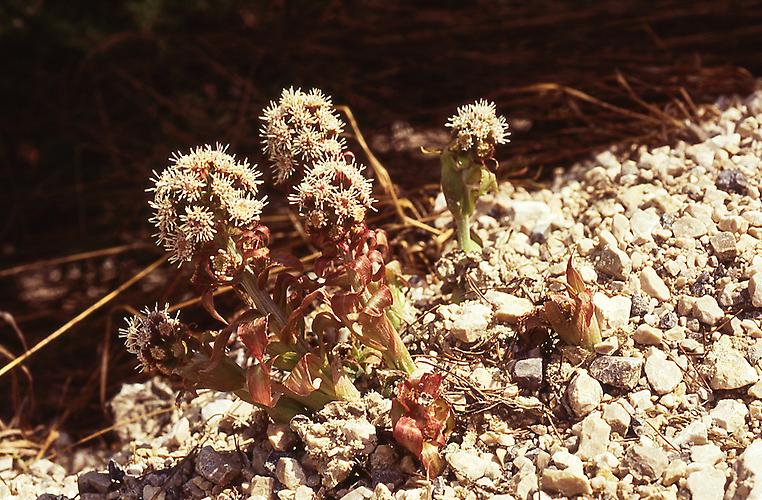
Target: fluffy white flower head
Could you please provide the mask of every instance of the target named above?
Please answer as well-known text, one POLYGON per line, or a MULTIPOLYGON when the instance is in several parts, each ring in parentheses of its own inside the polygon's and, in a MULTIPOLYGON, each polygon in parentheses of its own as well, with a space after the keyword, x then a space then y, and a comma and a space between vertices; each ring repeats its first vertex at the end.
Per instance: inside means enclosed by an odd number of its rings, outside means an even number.
POLYGON ((155 174, 154 187, 148 190, 154 192, 154 199, 149 203, 155 214, 151 220, 159 230, 157 234, 158 242, 172 253, 171 262, 191 261, 201 245, 213 241, 220 232, 228 231, 232 228, 246 229, 257 223, 265 202, 265 198, 257 198, 260 174, 255 167, 226 153, 226 148, 218 144, 214 147, 208 146, 198 147, 187 154, 176 153, 171 159, 172 164, 160 174, 155 174))
POLYGON ((497 116, 495 104, 482 99, 474 103, 460 107, 455 115, 449 118, 446 126, 452 128, 453 140, 452 147, 463 152, 473 151, 479 159, 487 159, 493 155, 495 145, 509 142, 508 137, 510 135, 505 117, 497 116))
POLYGON ((367 211, 372 209, 372 182, 363 175, 364 166, 357 164, 349 154, 321 159, 305 175, 301 183, 297 185, 293 194, 289 196, 289 201, 298 207, 300 214, 305 217, 307 232, 325 234, 331 239, 339 239, 353 227, 364 222, 367 211))
POLYGON ((296 172, 303 170, 314 162, 326 156, 338 156, 345 148, 344 140, 340 136, 344 129, 344 123, 335 111, 330 98, 317 89, 313 89, 306 93, 298 89, 284 89, 278 102, 271 102, 270 106, 263 112, 261 133, 267 154, 271 162, 277 183, 284 182, 296 172))

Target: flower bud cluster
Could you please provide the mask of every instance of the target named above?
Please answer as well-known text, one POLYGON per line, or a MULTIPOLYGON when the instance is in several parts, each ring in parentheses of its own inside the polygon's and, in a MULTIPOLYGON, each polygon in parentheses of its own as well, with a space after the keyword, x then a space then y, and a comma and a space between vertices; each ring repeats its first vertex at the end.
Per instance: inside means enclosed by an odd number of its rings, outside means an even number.
POLYGON ((346 154, 341 156, 326 157, 318 161, 308 170, 300 183, 296 186, 295 193, 289 196, 289 201, 298 207, 300 215, 304 217, 306 229, 311 234, 328 234, 329 238, 334 241, 342 238, 354 227, 363 223, 368 210, 372 208, 372 182, 363 175, 364 166, 357 164, 351 156, 346 154))
POLYGON ((495 104, 482 99, 474 103, 458 108, 457 114, 449 118, 446 126, 452 128, 453 140, 451 148, 464 152, 472 151, 478 159, 483 160, 493 157, 495 145, 509 142, 508 124, 504 116, 497 116, 495 104))
POLYGON ((157 371, 168 376, 174 374, 186 364, 192 349, 191 344, 195 342, 187 326, 178 319, 178 315, 172 317, 166 304, 161 310, 157 305, 153 310, 146 308, 143 313, 127 319, 127 327, 120 330, 120 336, 124 337, 127 350, 136 355, 139 361, 141 371, 153 372, 157 371))
POLYGON ((199 147, 186 154, 177 153, 172 158, 173 163, 154 178, 154 199, 149 203, 154 212, 152 221, 159 230, 157 234, 158 242, 173 254, 169 261, 181 263, 192 260, 203 244, 213 241, 219 234, 223 239, 231 229, 247 230, 257 223, 265 203, 265 198, 257 198, 260 173, 246 160, 240 161, 225 152, 227 148, 218 144, 214 149, 210 146, 199 147))
POLYGON ((270 106, 264 110, 262 118, 264 123, 261 131, 266 151, 272 164, 277 183, 284 182, 296 173, 303 171, 313 163, 324 157, 340 155, 345 147, 344 141, 340 136, 344 128, 344 123, 335 112, 330 99, 317 89, 313 89, 306 93, 298 89, 284 89, 278 102, 271 102, 270 106))

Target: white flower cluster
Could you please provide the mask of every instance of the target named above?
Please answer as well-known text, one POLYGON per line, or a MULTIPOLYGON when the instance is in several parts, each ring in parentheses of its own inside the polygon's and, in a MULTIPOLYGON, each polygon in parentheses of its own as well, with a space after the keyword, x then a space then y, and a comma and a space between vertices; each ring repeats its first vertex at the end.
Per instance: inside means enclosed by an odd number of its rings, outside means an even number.
POLYGON ((172 255, 170 262, 190 261, 196 253, 200 245, 212 241, 219 232, 233 228, 246 229, 257 222, 265 204, 265 198, 257 199, 260 173, 245 160, 239 161, 233 156, 226 153, 227 146, 218 145, 214 149, 210 146, 198 147, 187 154, 176 153, 172 158, 173 163, 160 174, 155 174, 154 187, 148 190, 154 192, 154 200, 149 203, 155 212, 151 220, 158 228, 157 239, 172 255))
POLYGON ((127 327, 119 330, 120 336, 125 338, 125 346, 130 353, 136 354, 139 361, 141 371, 158 371, 166 375, 171 375, 174 369, 181 365, 187 353, 187 346, 184 342, 188 336, 188 329, 178 318, 178 316, 172 317, 168 310, 168 304, 161 309, 156 306, 153 310, 146 308, 143 313, 127 319, 127 327))
POLYGON ((332 238, 341 238, 352 226, 364 222, 367 210, 372 209, 372 182, 362 174, 364 166, 355 163, 349 154, 323 159, 315 163, 295 189, 295 193, 289 196, 289 201, 298 207, 300 214, 305 217, 306 227, 309 232, 322 232, 332 238))
POLYGON ((344 140, 340 137, 345 125, 334 110, 330 99, 317 89, 313 89, 306 93, 298 89, 284 89, 278 102, 273 102, 265 109, 261 118, 264 123, 261 129, 265 150, 272 162, 277 184, 284 182, 296 172, 305 170, 313 163, 327 156, 339 156, 345 148, 344 140))
POLYGON ((482 99, 474 103, 458 108, 457 114, 449 118, 446 126, 452 128, 454 141, 453 148, 466 152, 473 150, 478 158, 486 159, 494 155, 494 145, 509 142, 508 124, 504 116, 497 116, 495 104, 482 99))

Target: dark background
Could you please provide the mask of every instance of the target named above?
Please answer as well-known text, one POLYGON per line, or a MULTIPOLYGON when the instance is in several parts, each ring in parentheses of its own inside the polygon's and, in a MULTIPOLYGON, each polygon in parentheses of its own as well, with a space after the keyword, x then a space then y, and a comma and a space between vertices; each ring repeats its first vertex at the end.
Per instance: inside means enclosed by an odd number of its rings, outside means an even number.
MULTIPOLYGON (((718 95, 751 92, 762 65, 762 3, 757 1, 568 2, 340 1, 246 2, 234 0, 32 1, 5 0, 0 6, 0 300, 0 335, 3 361, 24 351, 23 343, 8 322, 13 317, 28 345, 34 344, 162 254, 151 243, 146 189, 151 170, 164 168, 172 151, 214 141, 231 144, 231 150, 262 165, 258 115, 284 86, 318 87, 353 109, 362 129, 404 194, 425 204, 427 197, 420 187, 437 181, 438 165, 415 151, 384 148, 395 122, 407 122, 418 132, 438 131, 457 106, 482 97, 494 100, 513 127, 512 143, 497 152, 504 170, 541 175, 612 143, 628 140, 658 143, 692 135, 682 120, 696 117, 696 105, 713 101, 718 95), (47 266, 44 260, 127 244, 139 247, 113 250, 113 255, 47 266)), ((137 377, 115 334, 126 308, 192 297, 183 273, 166 265, 95 314, 89 316, 26 363, 34 383, 32 387, 19 369, 0 380, 0 420, 31 429, 42 424, 38 439, 53 425, 79 436, 105 425, 109 418, 101 399, 114 393, 123 381, 137 377), (107 360, 107 377, 98 372, 107 360)), ((289 225, 275 223, 277 242, 290 238, 289 225)), ((275 213, 285 213, 277 191, 270 195, 275 213)), ((191 307, 183 317, 202 320, 198 311, 191 307)))

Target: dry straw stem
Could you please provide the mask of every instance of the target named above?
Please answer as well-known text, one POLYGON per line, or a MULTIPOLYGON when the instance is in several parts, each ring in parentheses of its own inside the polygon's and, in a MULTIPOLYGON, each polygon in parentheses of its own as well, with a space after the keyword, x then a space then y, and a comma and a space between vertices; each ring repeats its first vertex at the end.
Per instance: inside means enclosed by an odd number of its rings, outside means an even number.
POLYGON ((405 225, 412 226, 426 231, 435 235, 439 235, 441 231, 405 214, 404 207, 409 208, 415 212, 415 206, 407 199, 402 199, 398 198, 395 187, 386 169, 370 149, 364 137, 350 108, 345 105, 337 105, 336 109, 342 111, 346 116, 354 133, 358 143, 366 155, 370 164, 383 188, 390 196, 398 216, 405 225))
POLYGON ((78 315, 42 340, 29 350, 0 369, 0 377, 6 374, 25 361, 30 357, 56 339, 68 331, 74 326, 112 300, 132 285, 141 280, 147 276, 163 264, 169 258, 169 254, 165 254, 125 282, 114 290, 97 301, 78 315))
POLYGON ((116 255, 130 250, 148 247, 144 242, 130 244, 110 247, 102 249, 74 254, 66 256, 55 258, 24 264, 1 270, 0 271, 0 278, 4 278, 37 268, 69 263, 101 257, 116 255))

